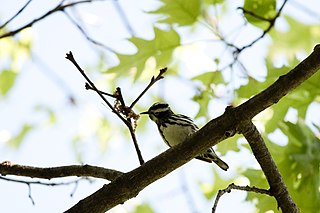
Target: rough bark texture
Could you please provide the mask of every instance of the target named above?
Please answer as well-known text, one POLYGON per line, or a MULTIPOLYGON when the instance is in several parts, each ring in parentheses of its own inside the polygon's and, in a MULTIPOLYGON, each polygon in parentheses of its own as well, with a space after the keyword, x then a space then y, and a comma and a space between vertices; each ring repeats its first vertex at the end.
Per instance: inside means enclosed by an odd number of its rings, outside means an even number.
POLYGON ((259 132, 252 122, 248 122, 247 125, 242 125, 240 130, 250 145, 251 148, 255 157, 259 163, 265 175, 270 187, 270 191, 272 195, 276 198, 278 205, 282 210, 282 212, 295 213, 299 212, 295 204, 289 194, 288 190, 276 165, 272 158, 270 153, 267 147, 264 142, 264 141, 259 132))
POLYGON ((48 168, 40 167, 36 167, 21 165, 12 164, 7 161, 0 163, 0 174, 4 176, 7 175, 11 175, 24 176, 34 178, 38 178, 49 179, 63 177, 73 176, 84 177, 90 177, 101 178, 112 181, 118 177, 123 174, 122 172, 110 169, 106 169, 106 168, 88 165, 75 165, 56 167, 46 167, 48 168))

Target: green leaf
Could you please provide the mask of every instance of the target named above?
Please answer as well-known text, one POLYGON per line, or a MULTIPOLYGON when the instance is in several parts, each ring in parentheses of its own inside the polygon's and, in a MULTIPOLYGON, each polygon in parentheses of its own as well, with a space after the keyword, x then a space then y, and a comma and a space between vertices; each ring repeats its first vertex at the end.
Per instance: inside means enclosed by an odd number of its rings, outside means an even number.
POLYGON ((216 5, 217 4, 222 4, 226 1, 224 0, 205 0, 205 3, 208 4, 216 5))
POLYGON ((289 137, 289 143, 284 152, 284 155, 288 157, 280 163, 279 166, 280 171, 283 172, 288 189, 297 205, 300 208, 301 212, 312 212, 316 209, 320 209, 320 169, 320 141, 306 124, 300 119, 296 125, 289 122, 283 122, 280 129, 289 137))
MULTIPOLYGON (((259 209, 259 212, 266 212, 270 210, 276 210, 277 208, 277 204, 275 199, 274 198, 264 194, 252 193, 248 193, 246 199, 248 201, 256 201, 253 203, 256 203, 256 208, 259 209)), ((260 170, 252 169, 248 169, 242 174, 249 179, 251 188, 253 186, 264 189, 269 189, 269 187, 265 177, 262 171, 260 170)))
POLYGON ((295 57, 297 53, 307 53, 311 52, 315 44, 315 41, 318 41, 320 38, 320 29, 318 24, 308 24, 300 22, 288 16, 284 16, 285 20, 286 20, 288 25, 289 25, 289 29, 285 31, 282 30, 280 31, 276 28, 269 32, 273 42, 269 49, 269 56, 276 61, 279 57, 279 55, 286 55, 289 59, 295 57))
POLYGON ((133 69, 135 70, 135 80, 140 76, 144 69, 147 60, 151 58, 155 58, 157 69, 162 68, 167 66, 171 60, 174 49, 180 45, 180 38, 178 33, 173 29, 166 31, 156 28, 154 29, 155 36, 153 40, 145 40, 137 37, 133 37, 129 39, 137 48, 137 52, 133 55, 121 54, 117 54, 120 62, 117 66, 113 67, 108 70, 109 73, 115 73, 118 75, 128 75, 129 71, 133 69))
MULTIPOLYGON (((266 143, 273 158, 295 203, 296 203, 301 212, 314 212, 315 209, 320 209, 320 202, 319 204, 320 196, 320 173, 319 169, 320 163, 320 141, 306 124, 300 119, 296 125, 289 122, 281 122, 280 128, 284 134, 288 136, 289 141, 287 146, 280 146, 270 142, 268 139, 266 143)), ((263 196, 249 193, 246 200, 254 200, 258 197, 258 202, 255 206, 262 212, 270 210, 277 211, 277 206, 275 199, 271 199, 267 196, 263 196)), ((262 188, 269 188, 265 178, 261 170, 256 170, 248 169, 243 173, 250 181, 250 185, 262 188)))
POLYGON ((187 0, 189 1, 181 0, 160 0, 163 4, 160 8, 154 11, 149 12, 149 13, 154 14, 158 14, 165 15, 165 17, 158 22, 170 24, 177 24, 181 26, 185 26, 190 25, 196 22, 198 18, 198 17, 201 13, 201 1, 199 0, 187 0))
POLYGON ((212 97, 211 98, 212 91, 204 90, 205 91, 201 91, 200 94, 195 95, 193 98, 194 101, 199 104, 199 110, 195 117, 196 118, 204 117, 205 118, 208 120, 209 120, 208 107, 210 101, 212 97))
POLYGON ((218 150, 221 154, 222 155, 227 155, 225 154, 229 151, 232 151, 239 152, 240 150, 238 146, 237 142, 239 138, 243 137, 242 135, 238 134, 225 140, 221 143, 218 144, 214 147, 217 147, 217 152, 218 150))
POLYGON ((214 92, 211 86, 214 84, 216 85, 224 83, 224 79, 222 73, 218 71, 214 71, 216 72, 206 72, 192 78, 193 81, 199 81, 203 84, 202 85, 204 88, 200 90, 198 94, 196 94, 193 98, 193 100, 199 104, 199 110, 195 118, 204 117, 209 120, 208 110, 208 106, 210 101, 214 96, 215 98, 214 92))
MULTIPOLYGON (((272 132, 279 127, 279 122, 283 121, 284 117, 286 116, 287 112, 290 107, 295 108, 298 112, 299 117, 304 118, 306 114, 309 104, 316 100, 316 98, 320 96, 320 87, 318 87, 318 82, 320 82, 320 73, 318 72, 296 89, 284 97, 276 104, 271 107, 273 113, 269 121, 266 123, 265 130, 268 134, 272 132)), ((266 61, 267 71, 268 69, 268 74, 264 82, 259 82, 253 78, 249 77, 249 81, 247 85, 242 86, 237 90, 238 98, 249 98, 253 95, 257 94, 268 87, 277 80, 280 76, 285 74, 290 71, 291 67, 299 63, 296 58, 293 60, 289 61, 290 67, 284 66, 278 68, 274 67, 270 61, 266 61)))
POLYGON ((8 141, 8 144, 14 148, 18 149, 20 146, 22 142, 27 135, 34 127, 32 125, 28 124, 24 124, 20 130, 20 132, 15 136, 8 141))
POLYGON ((202 82, 203 85, 207 87, 211 85, 209 84, 214 84, 216 85, 221 83, 225 83, 224 80, 222 73, 218 71, 214 71, 216 72, 206 72, 192 78, 192 80, 197 80, 201 82, 202 82))
POLYGON ((14 84, 17 74, 11 70, 3 70, 0 74, 0 94, 5 96, 10 90, 14 84))
POLYGON ((263 19, 265 19, 269 20, 274 18, 276 15, 276 0, 245 0, 243 9, 251 13, 248 13, 244 12, 244 15, 248 22, 255 26, 256 26, 264 30, 271 24, 267 21, 263 19), (249 14, 252 13, 254 14, 249 14))

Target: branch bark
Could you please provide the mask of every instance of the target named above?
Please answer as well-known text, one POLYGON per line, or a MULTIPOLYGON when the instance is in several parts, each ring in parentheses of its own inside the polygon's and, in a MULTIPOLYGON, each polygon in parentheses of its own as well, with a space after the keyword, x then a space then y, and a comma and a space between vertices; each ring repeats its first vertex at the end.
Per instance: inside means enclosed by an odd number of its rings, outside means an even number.
POLYGON ((91 177, 102 178, 111 181, 115 180, 118 177, 123 174, 122 172, 110 169, 106 169, 106 168, 88 165, 75 165, 56 167, 47 167, 49 168, 35 167, 13 164, 7 161, 0 164, 0 175, 11 175, 24 176, 34 178, 50 179, 55 178, 72 176, 85 177, 91 177))
POLYGON ((265 175, 270 187, 270 191, 272 195, 276 198, 278 205, 281 208, 282 212, 286 212, 295 213, 299 212, 289 193, 287 188, 277 167, 271 156, 270 152, 268 150, 267 146, 266 146, 262 137, 257 129, 254 124, 250 120, 246 125, 242 125, 240 131, 244 136, 248 142, 252 150, 255 157, 259 163, 265 175))
POLYGON ((119 204, 123 203, 127 200, 134 197, 148 185, 161 178, 191 160, 199 153, 203 152, 208 148, 215 145, 225 139, 234 135, 239 130, 241 125, 246 125, 253 117, 273 104, 277 103, 280 99, 288 93, 293 90, 310 77, 320 69, 320 45, 316 45, 312 53, 303 61, 287 74, 282 76, 274 83, 265 90, 260 93, 238 107, 232 108, 228 108, 224 114, 217 118, 212 120, 185 142, 169 149, 165 152, 147 162, 143 165, 131 171, 120 176, 112 182, 104 186, 96 192, 81 201, 65 212, 81 212, 85 213, 100 212, 104 212, 119 204))

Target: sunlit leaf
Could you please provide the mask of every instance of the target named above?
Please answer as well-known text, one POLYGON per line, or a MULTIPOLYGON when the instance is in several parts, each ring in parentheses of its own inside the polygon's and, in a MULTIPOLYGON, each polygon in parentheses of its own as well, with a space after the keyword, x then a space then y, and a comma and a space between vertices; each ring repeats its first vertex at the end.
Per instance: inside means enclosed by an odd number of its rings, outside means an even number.
POLYGON ((221 143, 218 144, 214 147, 217 147, 217 152, 218 150, 221 154, 222 155, 227 155, 225 154, 229 151, 232 151, 239 152, 240 150, 237 143, 237 140, 243 136, 238 134, 225 140, 221 143))
POLYGON ((300 119, 296 125, 289 122, 283 122, 281 129, 289 138, 289 144, 285 148, 284 155, 288 157, 279 164, 279 170, 283 173, 283 177, 290 193, 291 190, 293 199, 302 212, 312 212, 316 209, 320 209, 320 202, 319 204, 320 196, 320 141, 306 124, 300 119))
POLYGON ((21 128, 18 134, 17 134, 12 138, 8 141, 8 144, 14 148, 18 149, 22 143, 25 138, 28 134, 34 127, 32 125, 28 124, 24 124, 21 128))
MULTIPOLYGON (((286 116, 287 112, 290 107, 295 108, 298 112, 299 117, 304 118, 309 105, 314 101, 320 96, 320 87, 317 86, 320 81, 320 73, 318 72, 296 89, 284 97, 277 103, 270 108, 273 110, 273 115, 267 123, 264 130, 268 133, 272 132, 279 127, 279 122, 283 121, 284 117, 286 116)), ((241 86, 237 91, 239 98, 249 98, 265 89, 277 80, 280 76, 285 74, 290 71, 290 68, 286 66, 283 66, 279 68, 274 67, 271 63, 267 61, 266 66, 267 64, 268 74, 264 82, 259 82, 253 78, 249 78, 248 84, 241 86)), ((289 62, 293 66, 299 63, 296 59, 289 62)))
POLYGON ((199 104, 199 110, 195 117, 196 118, 204 117, 208 120, 209 119, 208 108, 209 103, 212 98, 212 90, 211 92, 206 90, 203 90, 205 91, 201 91, 198 95, 197 93, 193 98, 194 101, 199 104))
POLYGON ((250 23, 265 30, 270 24, 267 20, 273 19, 275 17, 276 13, 276 0, 245 0, 243 8, 249 12, 244 12, 244 15, 248 21, 250 23))
POLYGON ((201 12, 201 1, 199 0, 187 0, 189 1, 181 0, 160 0, 163 4, 160 8, 154 11, 149 12, 151 13, 164 15, 165 17, 160 20, 161 23, 176 24, 183 26, 190 25, 196 22, 201 12))
POLYGON ((224 0, 205 0, 205 3, 208 4, 213 4, 214 5, 218 4, 222 4, 226 1, 224 0))
POLYGON ((10 90, 14 84, 14 83, 16 79, 17 74, 11 70, 3 70, 0 74, 0 94, 2 95, 6 95, 10 90))
POLYGON ((217 84, 224 83, 224 79, 222 73, 218 71, 214 71, 216 72, 206 72, 196 76, 192 78, 192 80, 196 80, 201 82, 204 86, 209 86, 211 84, 217 84))
POLYGON ((137 48, 137 52, 133 55, 121 54, 117 54, 120 62, 117 66, 113 67, 108 70, 109 73, 115 73, 118 75, 128 75, 131 70, 135 70, 135 80, 139 77, 144 69, 146 63, 149 58, 153 57, 156 61, 156 65, 159 69, 167 66, 171 60, 174 49, 180 45, 180 38, 178 33, 174 29, 170 29, 169 31, 162 30, 158 28, 154 28, 155 36, 153 40, 147 40, 136 37, 133 37, 129 39, 137 48))
MULTIPOLYGON (((320 195, 319 191, 320 187, 320 173, 319 169, 320 163, 320 141, 314 134, 306 124, 305 124, 300 120, 296 125, 289 122, 281 122, 280 128, 284 134, 288 136, 289 141, 287 146, 281 146, 271 143, 267 139, 266 142, 270 152, 282 176, 291 196, 301 212, 312 212, 316 209, 320 209, 320 205, 318 201, 320 200, 320 195)), ((277 211, 277 205, 274 198, 271 199, 267 196, 248 194, 247 199, 252 200, 258 198, 258 202, 255 206, 262 212, 269 210, 277 211)), ((250 181, 250 185, 268 189, 269 187, 261 170, 256 170, 248 169, 243 173, 250 181)))
POLYGON ((307 53, 311 52, 313 48, 316 43, 315 41, 319 41, 320 37, 320 29, 318 24, 309 24, 303 23, 292 18, 288 16, 283 16, 287 22, 289 30, 284 31, 275 29, 270 32, 270 35, 273 41, 269 49, 269 55, 272 59, 277 60, 281 56, 285 56, 289 58, 289 59, 295 57, 299 53, 307 53))

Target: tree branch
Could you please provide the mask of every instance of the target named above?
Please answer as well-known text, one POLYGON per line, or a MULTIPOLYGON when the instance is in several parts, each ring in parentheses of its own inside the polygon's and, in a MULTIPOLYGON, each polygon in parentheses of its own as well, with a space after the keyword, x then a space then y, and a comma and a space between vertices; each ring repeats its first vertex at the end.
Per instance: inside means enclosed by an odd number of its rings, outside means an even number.
POLYGON ((28 0, 20 10, 10 18, 4 23, 0 26, 0 29, 4 28, 4 27, 16 18, 26 7, 30 4, 32 0, 28 0))
POLYGON ((199 153, 203 152, 210 147, 215 145, 227 138, 232 136, 236 133, 240 126, 250 121, 253 117, 273 104, 278 102, 283 96, 297 87, 320 69, 320 45, 317 45, 312 53, 302 62, 287 74, 281 77, 274 83, 266 89, 243 104, 234 108, 228 108, 224 114, 206 124, 202 129, 195 133, 186 141, 171 148, 137 168, 120 176, 112 182, 104 186, 96 192, 80 201, 66 212, 80 212, 85 213, 100 212, 104 212, 119 204, 123 203, 129 199, 134 197, 147 186, 159 179, 163 177, 192 159, 199 153))
POLYGON ((233 183, 231 183, 228 187, 222 190, 219 190, 215 200, 214 205, 212 209, 212 213, 215 213, 218 203, 221 197, 226 193, 230 193, 232 189, 244 191, 249 192, 253 192, 262 194, 266 194, 270 196, 272 196, 272 194, 269 190, 261 189, 256 187, 244 186, 240 186, 236 185, 233 183))
POLYGON ((12 31, 0 35, 0 39, 3 38, 13 36, 23 30, 30 27, 34 24, 42 20, 48 16, 58 11, 62 11, 69 7, 71 7, 78 4, 94 2, 95 1, 105 1, 103 0, 83 0, 75 2, 73 2, 63 5, 64 1, 65 0, 62 0, 57 6, 41 16, 31 21, 25 25, 12 31))
POLYGON ((270 153, 267 148, 262 137, 257 129, 251 121, 246 124, 240 126, 240 131, 244 136, 248 142, 252 150, 255 157, 259 163, 263 171, 270 186, 270 191, 277 201, 278 205, 283 212, 297 213, 298 209, 290 196, 287 188, 275 163, 272 158, 270 153))
POLYGON ((12 164, 7 161, 0 163, 0 174, 4 176, 6 175, 27 176, 25 177, 37 178, 48 179, 64 177, 72 176, 85 177, 91 177, 107 179, 107 180, 112 181, 118 177, 123 174, 122 172, 110 169, 106 169, 106 168, 88 165, 75 165, 56 167, 50 167, 46 168, 40 167, 34 167, 22 165, 12 164))

